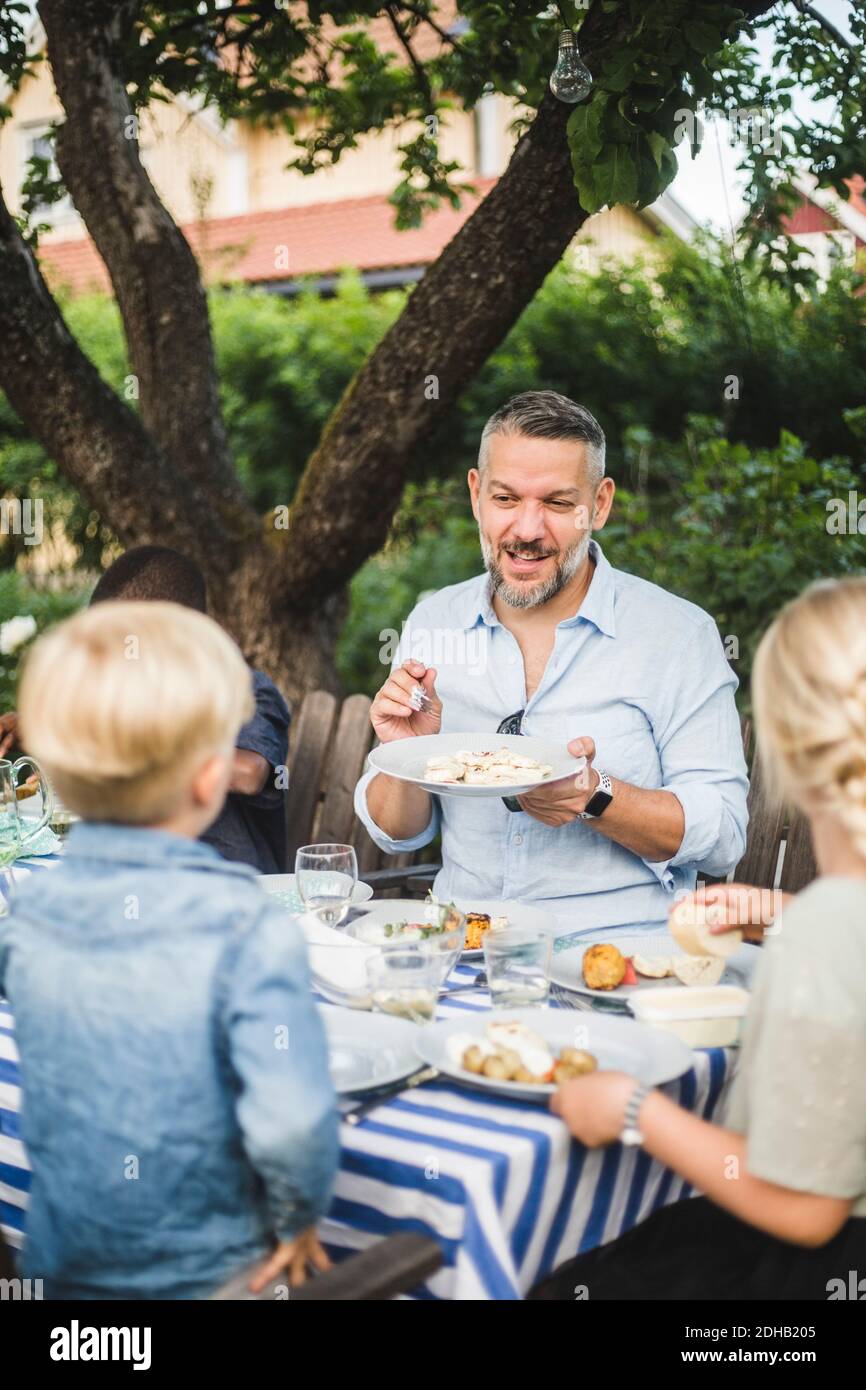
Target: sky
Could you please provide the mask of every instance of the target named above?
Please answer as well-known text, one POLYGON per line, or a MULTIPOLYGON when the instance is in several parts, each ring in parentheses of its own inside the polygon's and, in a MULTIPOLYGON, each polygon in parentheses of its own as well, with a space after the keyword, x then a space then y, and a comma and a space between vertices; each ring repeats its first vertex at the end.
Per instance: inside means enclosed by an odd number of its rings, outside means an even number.
MULTIPOLYGON (((736 225, 744 209, 742 196, 743 176, 736 168, 740 156, 732 145, 725 126, 706 122, 704 145, 696 159, 692 160, 685 140, 678 148, 680 169, 669 190, 690 214, 701 223, 708 223, 718 230, 729 232, 731 220, 736 225)), ((814 8, 850 38, 851 34, 847 19, 853 7, 849 0, 815 0, 814 8)), ((798 99, 794 94, 794 112, 804 120, 821 108, 804 95, 798 99)), ((757 48, 765 66, 769 69, 772 50, 772 34, 760 33, 757 48)))

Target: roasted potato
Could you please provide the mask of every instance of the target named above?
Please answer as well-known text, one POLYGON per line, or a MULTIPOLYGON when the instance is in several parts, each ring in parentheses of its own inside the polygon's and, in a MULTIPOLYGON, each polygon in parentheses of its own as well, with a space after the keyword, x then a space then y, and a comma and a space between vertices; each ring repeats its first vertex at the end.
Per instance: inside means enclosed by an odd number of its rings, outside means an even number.
POLYGON ((492 1079, 503 1080, 511 1079, 511 1072, 499 1055, 494 1055, 486 1058, 483 1063, 481 1070, 482 1074, 492 1079))
POLYGON ((589 988, 597 990, 612 990, 622 983, 626 973, 626 960, 616 946, 604 942, 586 949, 583 958, 583 973, 585 982, 589 988))
POLYGON ((587 1074, 597 1069, 598 1065, 597 1060, 593 1054, 582 1049, 567 1047, 562 1049, 560 1056, 560 1062, 576 1069, 576 1074, 587 1074))

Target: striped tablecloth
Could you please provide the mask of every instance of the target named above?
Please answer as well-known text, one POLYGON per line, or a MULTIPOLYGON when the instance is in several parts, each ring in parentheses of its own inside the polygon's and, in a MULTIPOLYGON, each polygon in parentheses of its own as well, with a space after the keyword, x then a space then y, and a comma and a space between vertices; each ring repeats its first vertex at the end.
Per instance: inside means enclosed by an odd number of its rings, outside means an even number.
MULTIPOLYGON (((535 1283, 572 1255, 613 1239, 659 1207, 689 1195, 687 1184, 639 1150, 615 1146, 590 1152, 572 1140, 563 1124, 540 1103, 516 1102, 437 1082, 409 1091, 379 1107, 357 1126, 342 1125, 342 1154, 332 1207, 319 1232, 335 1256, 365 1247, 387 1234, 408 1230, 432 1234, 444 1248, 445 1265, 418 1294, 429 1299, 520 1299, 535 1283)), ((19 1130, 20 1091, 11 1013, 0 1003, 0 1224, 9 1243, 20 1246, 24 1232, 29 1174, 19 1130)), ((664 1090, 683 1105, 708 1118, 715 1116, 733 1068, 734 1053, 716 1049, 695 1052, 693 1070, 664 1090)), ((489 996, 481 989, 442 1002, 441 1017, 489 1008, 489 996)), ((472 979, 477 968, 461 964, 449 981, 453 985, 472 979)))

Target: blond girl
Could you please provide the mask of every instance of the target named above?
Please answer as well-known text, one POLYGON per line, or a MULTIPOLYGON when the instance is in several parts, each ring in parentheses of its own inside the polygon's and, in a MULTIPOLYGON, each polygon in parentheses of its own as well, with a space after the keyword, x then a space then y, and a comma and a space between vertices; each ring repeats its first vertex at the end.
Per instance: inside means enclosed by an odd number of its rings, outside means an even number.
POLYGON ((827 1299, 852 1268, 866 1270, 866 577, 817 583, 782 611, 761 642, 752 678, 758 738, 776 794, 803 810, 810 820, 820 877, 789 903, 761 950, 739 1059, 722 1124, 711 1124, 623 1073, 602 1071, 563 1086, 552 1103, 578 1140, 592 1148, 618 1141, 627 1126, 646 1152, 684 1177, 703 1196, 664 1208, 621 1238, 572 1262, 537 1291, 538 1298, 573 1298, 575 1285, 586 1286, 590 1298, 827 1299))

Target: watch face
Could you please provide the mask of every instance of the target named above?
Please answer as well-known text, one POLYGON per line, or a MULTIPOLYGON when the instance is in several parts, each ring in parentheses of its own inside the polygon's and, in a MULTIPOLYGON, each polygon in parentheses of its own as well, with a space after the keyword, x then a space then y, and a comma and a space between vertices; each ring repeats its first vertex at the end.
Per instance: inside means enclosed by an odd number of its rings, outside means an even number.
POLYGON ((599 788, 587 804, 586 811, 593 816, 598 816, 611 802, 613 798, 611 794, 604 791, 599 788))

